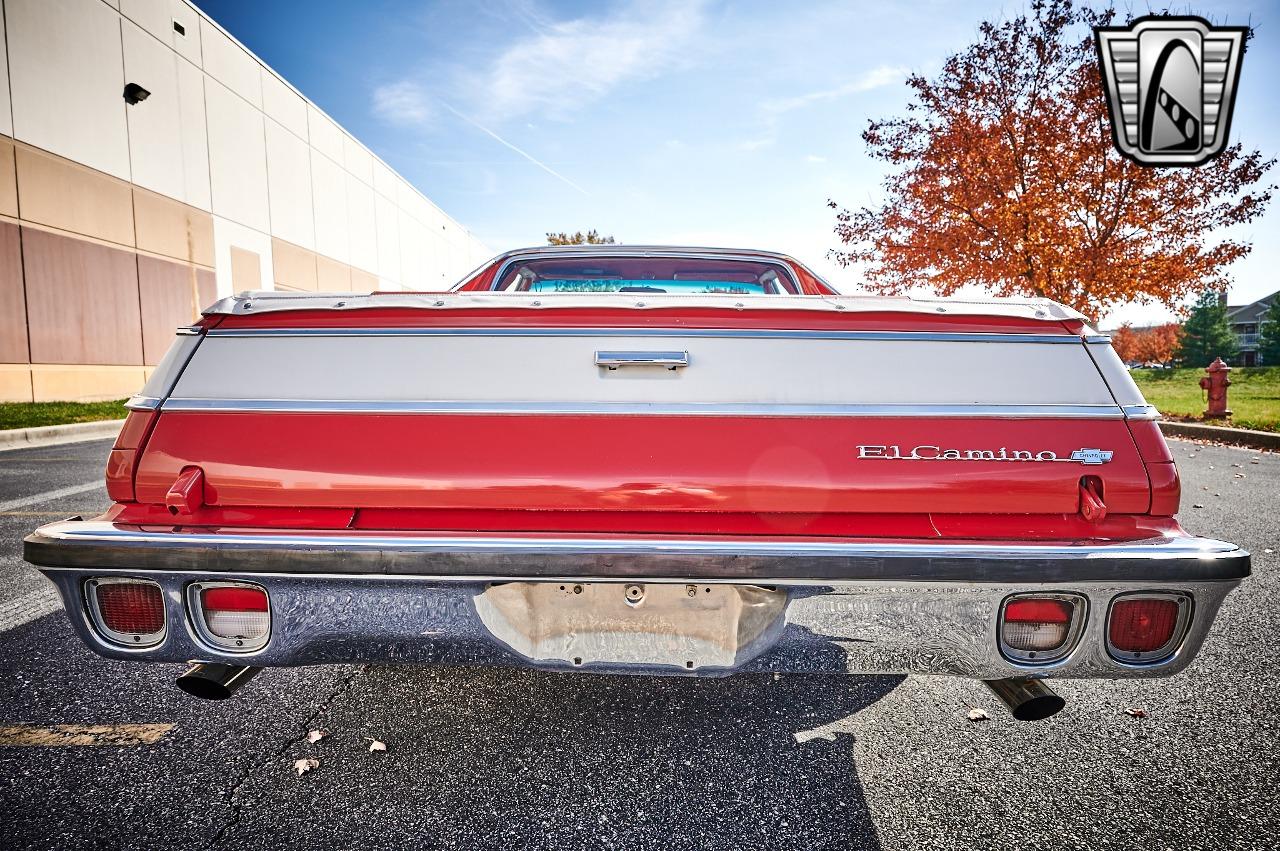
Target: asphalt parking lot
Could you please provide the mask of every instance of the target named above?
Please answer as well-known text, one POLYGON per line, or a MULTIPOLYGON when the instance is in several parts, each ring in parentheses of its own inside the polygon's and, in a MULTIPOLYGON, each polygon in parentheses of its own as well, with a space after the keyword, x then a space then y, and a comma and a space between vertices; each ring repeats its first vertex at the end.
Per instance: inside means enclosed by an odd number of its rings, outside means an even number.
POLYGON ((0 452, 0 733, 25 744, 0 745, 0 839, 5 848, 489 848, 1274 848, 1280 825, 1280 704, 1275 693, 1279 657, 1280 456, 1174 441, 1184 485, 1183 522, 1193 531, 1238 542, 1254 552, 1254 576, 1228 599, 1196 664, 1171 680, 1061 683, 1067 709, 1047 722, 1015 722, 980 683, 937 678, 749 676, 704 680, 554 674, 515 669, 344 667, 265 671, 230 701, 208 704, 171 686, 180 666, 131 664, 97 658, 74 637, 46 581, 21 561, 21 537, 35 525, 70 515, 97 513, 107 502, 99 481, 109 441, 0 452), (101 726, 70 746, 65 737, 28 734, 50 725, 101 726), (320 763, 302 777, 292 770, 298 758, 320 763), (969 721, 973 706, 987 710, 990 720, 969 721))

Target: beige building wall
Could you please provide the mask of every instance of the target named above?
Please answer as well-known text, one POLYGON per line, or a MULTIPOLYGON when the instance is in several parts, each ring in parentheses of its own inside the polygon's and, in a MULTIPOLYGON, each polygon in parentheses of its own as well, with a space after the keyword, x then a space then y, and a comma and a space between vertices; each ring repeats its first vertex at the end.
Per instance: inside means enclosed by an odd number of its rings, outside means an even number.
POLYGON ((167 348, 174 326, 190 323, 214 299, 243 289, 336 290, 443 290, 492 252, 186 0, 0 0, 0 401, 124 398, 136 391, 167 348), (122 95, 131 82, 151 93, 131 106, 122 95))

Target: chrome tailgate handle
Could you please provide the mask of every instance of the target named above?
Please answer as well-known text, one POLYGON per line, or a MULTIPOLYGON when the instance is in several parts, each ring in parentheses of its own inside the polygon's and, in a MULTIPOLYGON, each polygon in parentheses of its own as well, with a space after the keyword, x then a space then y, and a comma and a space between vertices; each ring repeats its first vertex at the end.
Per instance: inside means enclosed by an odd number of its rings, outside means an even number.
POLYGON ((647 366, 660 366, 672 370, 687 367, 689 363, 688 351, 596 351, 595 356, 596 366, 602 366, 612 370, 622 367, 647 366))

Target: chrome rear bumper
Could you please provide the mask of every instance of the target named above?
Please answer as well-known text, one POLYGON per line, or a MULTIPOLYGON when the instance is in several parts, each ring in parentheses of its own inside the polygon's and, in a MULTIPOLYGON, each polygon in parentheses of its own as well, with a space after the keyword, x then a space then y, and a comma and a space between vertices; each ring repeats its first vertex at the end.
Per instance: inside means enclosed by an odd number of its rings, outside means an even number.
POLYGON ((370 661, 451 664, 524 664, 547 668, 713 676, 742 671, 945 674, 982 679, 1013 677, 1164 677, 1185 667, 1199 649, 1225 596, 1249 573, 1249 555, 1233 545, 1187 537, 1111 545, 868 543, 469 537, 147 531, 97 522, 68 522, 48 525, 26 539, 26 557, 57 583, 75 628, 90 647, 110 657, 158 661, 199 660, 260 667, 370 661), (1047 665, 1024 664, 1002 656, 995 636, 1002 602, 1013 593, 1070 591, 1085 598, 1085 622, 1071 653, 1047 665), (186 605, 190 583, 213 579, 258 583, 271 595, 271 640, 259 651, 235 654, 208 645, 193 626, 186 605), (1115 596, 1139 591, 1189 594, 1193 611, 1187 632, 1171 655, 1150 664, 1116 661, 1106 650, 1106 615, 1115 596), (166 601, 167 630, 161 643, 142 650, 112 644, 96 630, 84 607, 84 580, 113 575, 144 577, 160 584, 166 601), (627 586, 638 586, 645 602, 629 601, 627 586))

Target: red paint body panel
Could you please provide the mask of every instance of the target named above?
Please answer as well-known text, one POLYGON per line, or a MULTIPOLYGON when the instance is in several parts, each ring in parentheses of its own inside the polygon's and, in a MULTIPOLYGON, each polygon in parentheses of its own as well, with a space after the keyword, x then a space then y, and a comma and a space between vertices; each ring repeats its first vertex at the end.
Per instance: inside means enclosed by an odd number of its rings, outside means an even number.
POLYGON ((743 512, 755 514, 895 513, 1070 514, 1079 511, 1079 481, 1086 474, 1102 477, 1108 509, 1117 514, 1146 512, 1150 499, 1147 475, 1123 420, 920 418, 474 415, 270 413, 165 413, 154 428, 136 477, 137 500, 159 504, 184 466, 199 465, 205 473, 205 501, 214 506, 300 506, 346 508, 743 512), (857 458, 857 444, 997 449, 1050 450, 1065 458, 1083 446, 1114 451, 1112 463, 1091 467, 1071 463, 972 461, 898 461, 857 458))
POLYGON ((352 509, 271 507, 233 508, 202 506, 177 520, 163 504, 123 504, 115 506, 101 518, 123 524, 145 526, 169 526, 179 521, 182 527, 267 528, 300 530, 343 529, 351 526, 355 513, 352 509))
POLYGON ((114 502, 132 502, 134 498, 134 471, 138 453, 133 449, 112 449, 109 454, 105 473, 106 487, 108 495, 114 502))

